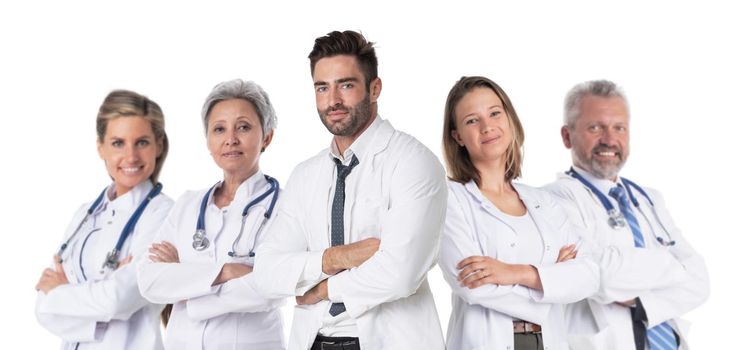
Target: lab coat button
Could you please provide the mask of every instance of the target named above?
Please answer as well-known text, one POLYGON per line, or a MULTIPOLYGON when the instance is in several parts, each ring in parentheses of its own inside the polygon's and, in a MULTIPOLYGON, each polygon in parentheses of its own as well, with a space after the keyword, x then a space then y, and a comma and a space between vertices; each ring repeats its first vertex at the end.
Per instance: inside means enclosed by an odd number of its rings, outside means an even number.
POLYGON ((111 221, 108 221, 107 224, 110 225, 114 222, 111 221))
POLYGON ((512 247, 512 248, 516 246, 516 243, 512 243, 511 242, 510 247, 512 247))
POLYGON ((550 246, 548 244, 545 249, 548 251, 550 250, 550 246))

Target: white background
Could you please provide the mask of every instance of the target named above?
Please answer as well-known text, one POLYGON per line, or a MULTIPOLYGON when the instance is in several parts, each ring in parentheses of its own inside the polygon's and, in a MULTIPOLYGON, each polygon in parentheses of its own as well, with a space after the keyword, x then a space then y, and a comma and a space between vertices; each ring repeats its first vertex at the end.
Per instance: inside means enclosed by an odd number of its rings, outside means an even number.
MULTIPOLYGON (((484 75, 498 82, 510 95, 526 129, 524 183, 542 186, 568 167, 570 159, 559 138, 563 95, 572 85, 588 79, 609 78, 623 86, 632 105, 632 155, 622 173, 641 184, 661 189, 685 235, 707 260, 713 291, 707 303, 686 316, 694 323, 690 339, 695 349, 714 349, 735 338, 737 304, 730 280, 735 279, 737 236, 735 171, 737 126, 737 32, 737 12, 725 4, 708 1, 627 4, 621 1, 598 3, 591 1, 519 2, 515 4, 458 2, 450 7, 371 2, 325 1, 308 4, 225 2, 159 4, 127 1, 111 2, 26 1, 21 4, 0 4, 0 92, 2 172, 2 246, 0 254, 3 282, 0 304, 3 348, 54 349, 59 341, 36 323, 33 312, 36 281, 56 250, 72 212, 83 202, 92 200, 109 181, 95 150, 94 121, 99 103, 112 88, 128 88, 147 95, 163 106, 172 147, 161 178, 167 194, 176 199, 184 190, 207 187, 222 176, 206 151, 199 113, 204 97, 217 82, 238 77, 256 81, 269 92, 280 119, 273 144, 262 157, 262 169, 285 183, 293 166, 327 146, 330 138, 316 115, 307 56, 315 38, 335 29, 359 29, 376 44, 384 87, 379 102, 380 114, 397 128, 414 135, 439 155, 443 107, 448 90, 461 75, 484 75)), ((450 294, 437 267, 429 274, 444 330, 450 311, 450 294)))

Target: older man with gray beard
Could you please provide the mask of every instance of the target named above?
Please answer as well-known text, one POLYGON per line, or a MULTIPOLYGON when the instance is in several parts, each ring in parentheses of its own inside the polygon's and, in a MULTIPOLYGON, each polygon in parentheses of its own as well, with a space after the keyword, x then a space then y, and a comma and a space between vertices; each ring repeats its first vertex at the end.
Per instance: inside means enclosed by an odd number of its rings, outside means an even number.
POLYGON ((667 211, 662 196, 654 190, 642 187, 618 174, 629 156, 629 130, 630 115, 626 99, 620 88, 610 81, 600 80, 577 84, 568 94, 565 101, 565 125, 560 129, 565 148, 571 149, 573 166, 546 188, 561 198, 572 211, 572 217, 587 229, 589 241, 600 248, 601 290, 589 299, 570 305, 566 313, 571 349, 686 349, 684 321, 677 318, 703 303, 708 298, 709 288, 707 271, 703 260, 684 238, 667 211))

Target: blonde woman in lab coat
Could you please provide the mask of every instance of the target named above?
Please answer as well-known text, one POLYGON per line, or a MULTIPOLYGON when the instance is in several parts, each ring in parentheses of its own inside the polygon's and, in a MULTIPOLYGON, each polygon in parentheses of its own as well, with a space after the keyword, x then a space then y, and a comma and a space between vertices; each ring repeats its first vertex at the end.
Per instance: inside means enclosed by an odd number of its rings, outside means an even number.
POLYGON ((168 141, 164 128, 164 118, 160 107, 148 98, 131 91, 118 90, 110 93, 101 105, 97 118, 98 151, 113 182, 93 201, 82 205, 75 214, 63 238, 63 243, 54 258, 54 267, 45 269, 37 284, 36 316, 43 327, 63 339, 62 349, 162 349, 162 344, 159 326, 159 313, 162 306, 151 304, 141 296, 137 287, 135 266, 131 262, 146 256, 146 251, 160 225, 174 202, 162 193, 158 177, 167 155, 168 141))
POLYGON ((569 225, 565 213, 552 196, 542 190, 511 182, 521 175, 523 128, 506 93, 495 82, 483 77, 462 77, 451 90, 446 103, 443 142, 449 177, 449 194, 445 227, 441 243, 440 266, 453 291, 453 309, 447 334, 447 347, 452 350, 497 349, 535 350, 542 349, 567 349, 563 305, 583 299, 597 291, 599 278, 597 266, 586 257, 587 249, 575 247, 579 238, 578 229, 569 225))
POLYGON ((223 171, 223 179, 211 187, 185 193, 176 203, 163 225, 149 255, 138 267, 139 288, 144 296, 152 302, 174 304, 165 335, 165 349, 284 349, 282 320, 279 308, 283 303, 283 299, 265 299, 256 293, 251 273, 255 255, 259 253, 259 245, 271 220, 279 193, 279 185, 276 180, 262 173, 259 167, 260 156, 271 142, 276 121, 275 113, 267 94, 257 84, 237 79, 218 84, 206 99, 202 112, 208 148, 215 162, 223 171))

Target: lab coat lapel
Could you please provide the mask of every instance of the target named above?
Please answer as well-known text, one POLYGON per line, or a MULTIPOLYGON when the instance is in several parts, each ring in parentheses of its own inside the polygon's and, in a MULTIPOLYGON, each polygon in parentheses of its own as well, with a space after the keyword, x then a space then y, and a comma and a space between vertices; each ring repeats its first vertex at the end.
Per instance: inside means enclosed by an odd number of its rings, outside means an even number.
POLYGON ((537 228, 542 239, 543 245, 543 254, 540 263, 556 261, 559 249, 556 245, 558 235, 562 236, 557 227, 552 227, 553 218, 551 213, 531 191, 531 189, 525 186, 517 184, 513 184, 521 199, 526 207, 528 212, 537 228))

